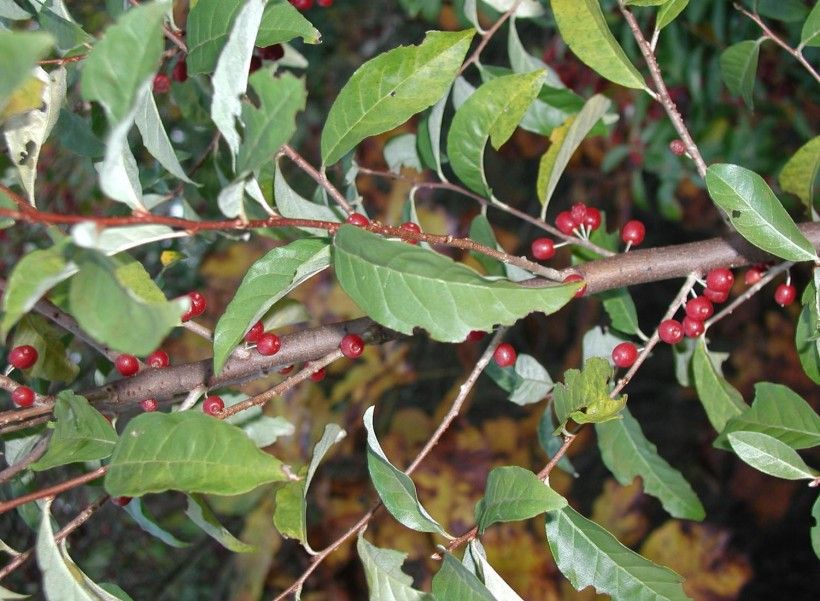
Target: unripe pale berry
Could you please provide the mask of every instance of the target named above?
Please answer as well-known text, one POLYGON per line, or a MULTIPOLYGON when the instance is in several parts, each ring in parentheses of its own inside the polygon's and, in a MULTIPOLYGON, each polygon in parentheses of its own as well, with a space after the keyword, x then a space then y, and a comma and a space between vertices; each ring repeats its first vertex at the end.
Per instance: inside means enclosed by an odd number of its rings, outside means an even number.
MULTIPOLYGON (((563 283, 569 283, 583 281, 583 277, 579 274, 571 274, 565 278, 564 277, 563 283)), ((585 284, 575 293, 574 297, 579 298, 584 296, 587 290, 587 285, 585 284)))
POLYGON ((591 207, 587 207, 586 214, 583 221, 583 225, 587 227, 591 231, 597 230, 600 226, 602 221, 602 217, 600 212, 597 208, 591 207))
POLYGON ((8 362, 14 367, 18 369, 27 369, 33 366, 38 361, 38 352, 32 345, 20 345, 11 349, 8 356, 8 362))
POLYGON ((724 302, 728 299, 729 293, 728 291, 717 291, 710 288, 705 288, 701 294, 715 304, 719 304, 724 302))
POLYGON ((152 353, 147 357, 146 362, 150 367, 155 368, 163 368, 169 366, 169 356, 164 350, 158 349, 152 353))
POLYGON ((515 364, 517 357, 517 353, 512 345, 508 343, 501 343, 496 348, 493 354, 493 358, 498 365, 503 368, 511 366, 515 364))
POLYGON ((115 366, 117 370, 122 376, 127 377, 135 375, 139 370, 139 363, 137 359, 134 355, 126 354, 120 354, 115 361, 115 366))
POLYGON ((780 306, 784 307, 793 303, 797 295, 797 291, 794 285, 784 283, 779 285, 776 289, 774 295, 774 299, 780 306))
POLYGON ((734 280, 733 272, 726 268, 717 268, 708 272, 706 279, 706 287, 719 292, 729 292, 733 286, 734 280))
POLYGON ((218 395, 212 395, 207 397, 204 401, 202 406, 203 412, 209 415, 217 415, 223 411, 224 407, 224 402, 218 395))
POLYGON ((622 342, 614 347, 611 356, 614 364, 620 368, 629 368, 634 364, 638 356, 638 351, 635 345, 631 342, 622 342))
POLYGON ((639 245, 644 241, 646 230, 644 224, 638 220, 630 220, 622 226, 621 234, 621 238, 625 243, 629 243, 633 246, 639 245))
POLYGON ((143 411, 148 412, 155 412, 158 408, 158 401, 155 399, 145 399, 141 401, 140 405, 143 411))
POLYGON ((676 344, 682 340, 684 336, 683 326, 680 322, 674 319, 663 320, 659 325, 658 330, 659 338, 664 342, 668 344, 676 344))
POLYGON ((555 223, 557 229, 566 235, 572 235, 578 224, 576 224, 571 213, 568 211, 562 211, 556 216, 555 223))
POLYGON ((555 247, 554 242, 550 238, 542 237, 534 240, 531 244, 531 251, 533 257, 539 260, 547 260, 551 258, 555 255, 555 247))
POLYGON ((685 337, 694 338, 701 336, 705 330, 705 326, 703 321, 691 317, 688 315, 681 321, 685 337))
POLYGON ((346 218, 346 223, 360 227, 365 227, 370 224, 370 220, 362 214, 357 212, 353 212, 346 218))
POLYGON ((250 329, 245 335, 244 340, 248 343, 258 343, 258 342, 264 333, 264 325, 262 321, 257 321, 250 329))
POLYGON ((281 342, 278 336, 272 333, 264 333, 259 339, 256 346, 257 350, 261 355, 268 356, 276 354, 281 349, 281 342))
POLYGON ((686 303, 685 310, 687 316, 694 320, 703 322, 714 314, 714 306, 710 300, 702 296, 697 296, 686 303))
POLYGON ((314 372, 310 375, 310 379, 315 382, 319 382, 325 379, 326 373, 326 369, 323 367, 314 372))
POLYGON ((360 356, 364 350, 365 344, 362 338, 355 334, 346 334, 341 341, 339 347, 343 355, 347 358, 354 359, 360 356))
POLYGON ((155 75, 153 82, 153 91, 158 94, 165 94, 170 90, 171 84, 170 78, 166 74, 162 73, 159 73, 155 75))
POLYGON ((11 394, 11 400, 17 407, 26 408, 33 405, 35 398, 35 393, 29 386, 17 386, 11 394))
POLYGON ((678 156, 682 156, 686 151, 686 147, 683 141, 679 139, 674 139, 676 140, 671 141, 669 145, 670 150, 674 155, 678 156))

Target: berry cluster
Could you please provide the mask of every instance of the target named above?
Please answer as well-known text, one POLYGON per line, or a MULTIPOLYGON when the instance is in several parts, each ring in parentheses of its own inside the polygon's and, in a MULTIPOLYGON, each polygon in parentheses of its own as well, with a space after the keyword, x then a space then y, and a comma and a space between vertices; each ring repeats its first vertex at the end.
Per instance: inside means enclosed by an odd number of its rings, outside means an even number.
POLYGON ((593 207, 589 207, 584 204, 579 202, 572 205, 570 211, 562 211, 556 216, 555 223, 557 229, 566 235, 574 235, 588 239, 589 234, 599 228, 601 224, 602 218, 600 211, 593 207))

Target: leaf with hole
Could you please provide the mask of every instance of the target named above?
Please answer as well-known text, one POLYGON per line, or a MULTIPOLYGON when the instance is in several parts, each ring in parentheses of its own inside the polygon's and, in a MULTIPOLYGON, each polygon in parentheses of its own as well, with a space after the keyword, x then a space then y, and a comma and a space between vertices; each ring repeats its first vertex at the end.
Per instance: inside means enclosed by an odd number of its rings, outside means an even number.
POLYGON ((412 334, 416 327, 424 328, 434 340, 461 343, 472 330, 491 331, 496 324, 508 325, 532 312, 553 313, 570 301, 580 285, 575 283, 538 288, 525 288, 505 280, 488 280, 469 268, 435 252, 399 241, 391 241, 352 225, 342 225, 334 238, 334 267, 341 286, 364 312, 382 325, 406 334, 412 334))

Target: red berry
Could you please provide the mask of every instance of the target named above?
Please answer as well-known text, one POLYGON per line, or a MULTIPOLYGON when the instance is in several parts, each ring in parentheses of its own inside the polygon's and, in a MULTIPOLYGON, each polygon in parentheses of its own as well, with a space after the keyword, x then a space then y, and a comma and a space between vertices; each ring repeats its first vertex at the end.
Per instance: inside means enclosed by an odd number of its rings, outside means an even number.
POLYGON ((32 406, 35 399, 35 393, 29 386, 18 386, 11 394, 11 400, 17 407, 24 408, 32 406))
POLYGON ((125 377, 130 377, 137 373, 139 369, 139 363, 137 359, 134 355, 126 354, 120 354, 115 361, 115 367, 120 374, 125 377))
POLYGON ((631 342, 622 342, 613 348, 611 355, 613 362, 618 368, 629 368, 634 364, 638 356, 638 351, 635 345, 631 342))
POLYGON ((353 212, 346 218, 346 223, 360 227, 365 227, 370 224, 370 220, 362 214, 357 212, 353 212))
MULTIPOLYGON (((565 278, 564 277, 563 283, 569 283, 574 282, 583 281, 584 277, 579 274, 571 274, 565 278)), ((584 286, 577 291, 574 296, 575 298, 579 298, 584 296, 587 290, 587 286, 585 283, 584 286)))
POLYGON ((549 238, 543 237, 533 240, 531 247, 532 256, 539 260, 547 260, 553 257, 555 253, 554 241, 549 238))
POLYGON ((762 279, 766 272, 766 268, 761 266, 754 266, 749 268, 746 272, 744 276, 744 283, 749 286, 754 285, 762 279))
POLYGON ((171 85, 170 77, 163 73, 159 73, 155 75, 153 82, 153 91, 158 94, 164 94, 169 92, 171 85))
POLYGON ((224 402, 220 397, 215 395, 211 395, 204 400, 202 408, 204 413, 214 416, 220 414, 224 408, 224 402))
POLYGON ((307 10, 311 8, 314 0, 290 0, 290 3, 299 10, 303 11, 307 10))
POLYGON ((708 272, 706 279, 706 287, 718 292, 729 292, 734 284, 734 277, 731 271, 726 268, 717 268, 708 272))
POLYGON ((561 211, 556 217, 555 224, 558 230, 567 235, 572 235, 574 229, 576 229, 577 225, 572 215, 569 211, 561 211))
POLYGON ((33 366, 38 361, 38 352, 32 345, 21 345, 16 347, 15 347, 9 352, 8 361, 11 365, 18 369, 27 369, 33 366))
POLYGON ((596 208, 592 207, 588 207, 585 217, 583 221, 583 225, 587 227, 589 231, 593 231, 597 230, 600 226, 602 221, 602 217, 600 211, 596 208))
POLYGON ((676 344, 682 340, 684 336, 683 327, 681 323, 674 319, 663 320, 659 325, 658 330, 659 338, 664 342, 671 344, 676 344))
POLYGON ((682 156, 686 151, 686 147, 683 141, 679 139, 676 139, 670 142, 669 147, 672 153, 677 156, 682 156))
POLYGON ((253 74, 261 68, 263 64, 261 58, 257 56, 252 56, 250 60, 248 72, 249 74, 253 74))
POLYGON ((155 412, 158 408, 158 401, 155 399, 146 399, 141 401, 140 405, 144 412, 155 412))
POLYGON ((774 299, 780 306, 784 307, 793 303, 797 295, 797 291, 794 285, 784 283, 779 285, 775 290, 774 299))
POLYGON ((728 292, 718 291, 708 288, 704 289, 702 294, 707 298, 714 304, 719 304, 725 302, 728 298, 729 294, 728 292))
POLYGON ((280 59, 284 56, 284 47, 280 44, 275 44, 261 48, 260 47, 259 54, 263 60, 276 61, 280 59))
POLYGON ((498 365, 503 368, 511 366, 516 363, 517 354, 513 346, 508 343, 501 343, 496 348, 493 354, 493 358, 498 365))
POLYGON ((290 365, 280 369, 278 373, 284 375, 286 375, 292 372, 294 368, 294 365, 290 365))
POLYGON ((354 359, 360 356, 364 349, 365 344, 362 338, 355 334, 346 334, 341 341, 339 347, 343 355, 348 358, 354 359))
POLYGON ((326 373, 326 369, 323 367, 314 372, 310 375, 310 379, 315 382, 319 382, 325 379, 326 373))
POLYGON ((698 296, 686 303, 685 310, 687 316, 694 320, 703 322, 714 314, 714 307, 712 303, 709 299, 702 296, 698 296))
MULTIPOLYGON (((404 231, 409 232, 416 234, 421 234, 421 229, 419 225, 413 222, 408 221, 403 223, 399 227, 399 229, 404 231)), ((406 241, 412 244, 418 244, 418 240, 408 240, 406 241)))
POLYGON ((703 321, 691 317, 687 315, 682 322, 683 331, 686 337, 693 338, 701 336, 705 330, 705 326, 703 321))
POLYGON ((147 357, 146 362, 150 367, 155 368, 163 368, 169 366, 169 356, 164 350, 158 349, 152 353, 147 357))
POLYGON ((252 344, 257 343, 264 333, 264 325, 262 321, 257 321, 244 336, 244 340, 248 343, 252 344))
POLYGON ((117 497, 113 497, 110 499, 112 503, 120 507, 124 507, 130 503, 133 497, 125 496, 119 496, 117 497))
POLYGON ((172 77, 174 81, 181 83, 185 82, 188 78, 187 68, 187 64, 185 58, 181 58, 175 65, 172 71, 172 77))
POLYGON ((207 305, 206 299, 204 297, 199 291, 192 291, 187 294, 190 301, 190 309, 184 313, 182 317, 183 322, 187 321, 204 313, 206 309, 207 305))
POLYGON ((574 222, 576 226, 580 226, 584 221, 586 217, 587 211, 587 206, 583 203, 578 202, 572 205, 570 213, 574 222))
POLYGON ((333 0, 316 0, 316 2, 319 7, 326 8, 330 7, 333 3, 333 0))
POLYGON ((466 336, 465 342, 476 342, 480 341, 485 338, 487 332, 477 330, 473 330, 466 336))
POLYGON ((639 245, 644 241, 646 230, 644 224, 638 220, 630 220, 622 226, 621 234, 621 238, 625 243, 629 243, 633 246, 639 245))
POLYGON ((257 342, 257 350, 261 355, 268 356, 274 355, 281 349, 281 342, 278 336, 272 333, 264 333, 257 342))

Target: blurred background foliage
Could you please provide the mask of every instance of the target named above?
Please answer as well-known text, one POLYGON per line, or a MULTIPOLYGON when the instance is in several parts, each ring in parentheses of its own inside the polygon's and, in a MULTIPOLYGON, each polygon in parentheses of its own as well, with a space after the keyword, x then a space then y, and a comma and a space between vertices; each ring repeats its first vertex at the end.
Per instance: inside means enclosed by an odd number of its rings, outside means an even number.
MULTIPOLYGON (((816 562, 807 537, 813 493, 799 483, 769 478, 710 445, 714 435, 692 389, 678 385, 670 348, 659 348, 628 389, 630 408, 662 455, 694 485, 708 512, 703 524, 668 519, 656 501, 642 494, 639 482, 620 487, 603 466, 588 427, 569 453, 580 479, 556 470, 551 485, 626 544, 684 575, 686 591, 697 600, 816 598, 816 562)), ((266 414, 283 416, 295 425, 295 433, 276 442, 276 455, 296 466, 305 464, 326 423, 339 423, 350 433, 321 466, 310 492, 308 519, 311 546, 322 549, 377 500, 366 473, 361 416, 366 406, 377 403, 382 445, 395 465, 407 465, 433 430, 482 349, 481 344, 442 345, 418 336, 368 349, 361 360, 334 363, 325 382, 304 385, 266 407, 266 414)), ((584 98, 601 91, 615 100, 620 119, 606 135, 585 140, 562 178, 551 214, 580 201, 605 210, 610 230, 634 216, 647 223, 647 247, 719 235, 723 224, 690 163, 669 153, 668 144, 676 135, 660 107, 645 96, 607 83, 575 59, 562 42, 548 13, 542 18, 517 23, 524 48, 554 68, 566 85, 584 98)), ((114 580, 137 599, 167 600, 222 599, 245 601, 265 598, 290 584, 310 560, 296 542, 283 540, 272 525, 272 491, 264 488, 241 498, 211 499, 224 524, 257 551, 234 556, 186 522, 183 495, 168 494, 143 500, 161 524, 191 546, 175 550, 148 535, 113 504, 71 537, 72 556, 94 580, 114 580)), ((820 119, 816 85, 793 59, 770 42, 762 45, 753 112, 727 91, 720 78, 718 54, 730 44, 761 35, 756 26, 723 0, 692 0, 682 17, 663 31, 657 53, 667 84, 707 162, 731 161, 762 173, 772 185, 783 163, 815 133, 820 119)), ((490 467, 516 464, 537 470, 547 461, 535 434, 543 406, 513 406, 501 389, 484 376, 462 416, 414 476, 424 505, 452 533, 469 528, 490 467)), ((304 72, 310 96, 293 145, 316 163, 323 118, 341 86, 360 63, 400 44, 418 43, 425 30, 466 28, 460 0, 337 0, 330 9, 312 8, 306 15, 324 35, 321 46, 295 46, 311 66, 304 72)), ((768 378, 791 387, 818 408, 820 397, 800 367, 793 344, 798 305, 781 309, 764 292, 710 331, 713 349, 732 353, 724 367, 730 382, 750 400, 753 382, 768 378)), ((195 288, 205 293, 209 309, 202 322, 212 327, 249 266, 271 246, 263 235, 248 240, 211 234, 144 247, 137 255, 170 297, 195 288), (180 259, 166 266, 161 260, 161 250, 172 252, 180 259)), ((215 167, 199 171, 202 188, 187 186, 170 210, 216 218, 220 160, 208 152, 212 137, 204 80, 191 78, 159 100, 163 118, 182 160, 197 158, 215 167)), ((41 157, 38 184, 45 209, 66 213, 123 212, 99 198, 92 161, 103 149, 98 140, 77 137, 69 118, 62 118, 41 157)), ((534 600, 587 599, 595 595, 573 592, 550 559, 540 519, 494 526, 483 538, 490 561, 523 598, 534 600)), ((573 303, 554 318, 528 317, 511 330, 510 341, 548 366, 554 379, 580 363, 582 335, 606 319, 596 298, 573 303)), ((535 215, 539 208, 534 192, 538 160, 549 140, 520 129, 498 153, 488 149, 488 178, 500 199, 535 215)), ((321 564, 301 596, 306 601, 362 599, 368 594, 352 541, 321 564)), ((405 529, 382 511, 367 530, 373 544, 409 552, 408 570, 424 588, 434 570, 434 538, 405 529)), ((467 198, 437 189, 417 194, 418 216, 424 231, 464 235, 480 207, 467 198)), ((327 273, 295 291, 311 326, 361 315, 327 273)), ((408 181, 360 175, 356 181, 368 212, 385 223, 398 223, 411 185, 408 181)), ((0 231, 0 270, 6 274, 18 256, 49 241, 44 228, 18 227, 0 231)), ((795 40, 810 4, 797 0, 759 1, 759 11, 787 38, 795 40)), ((651 330, 675 292, 675 282, 641 287, 634 295, 643 327, 651 330)), ((68 2, 75 18, 92 34, 101 31, 121 9, 121 0, 68 2)), ((506 215, 489 214, 505 251, 524 255, 537 230, 506 215)), ((209 357, 209 345, 183 329, 164 345, 175 364, 209 357)), ((393 135, 417 128, 413 121, 399 131, 364 141, 355 159, 360 166, 386 171, 382 147, 393 135)), ((158 193, 172 193, 175 183, 145 154, 141 178, 158 193)), ((637 65, 641 63, 634 42, 618 12, 606 11, 611 29, 637 65)), ((0 522, 0 538, 11 543, 33 540, 21 520, 5 515, 0 522)), ((58 497, 53 509, 57 516, 72 516, 91 498, 88 490, 58 497)), ((505 27, 482 54, 483 64, 508 66, 505 27)), ((33 562, 10 577, 8 587, 23 591, 38 580, 33 562)), ((287 169, 293 186, 308 197, 314 190, 303 174, 287 169)), ((104 117, 95 109, 82 111, 99 137, 105 133, 104 117)), ((243 387, 248 394, 268 388, 280 375, 243 387)), ((479 2, 482 21, 490 25, 498 15, 479 2)), ((646 30, 651 25, 652 9, 635 9, 646 30)), ((783 196, 788 208, 802 221, 797 200, 783 196)), ((0 173, 10 174, 9 161, 0 153, 0 173)), ((407 178, 432 178, 431 173, 404 172, 407 178)), ((807 274, 798 269, 793 275, 801 289, 807 274)), ((465 76, 477 85, 478 71, 470 68, 465 76)), ((563 248, 555 264, 570 262, 563 248)), ((96 366, 103 374, 112 368, 100 360, 96 366)), ((76 89, 67 102, 80 107, 76 89)), ((78 380, 90 383, 95 374, 88 372, 78 380)), ((270 194, 270 174, 261 181, 270 194)))

